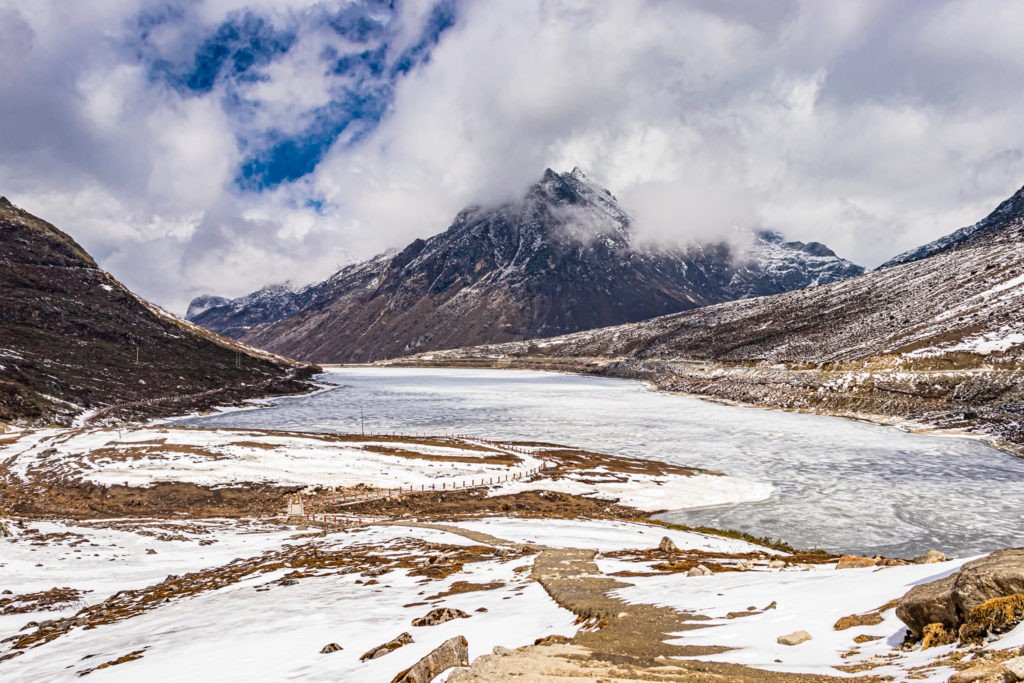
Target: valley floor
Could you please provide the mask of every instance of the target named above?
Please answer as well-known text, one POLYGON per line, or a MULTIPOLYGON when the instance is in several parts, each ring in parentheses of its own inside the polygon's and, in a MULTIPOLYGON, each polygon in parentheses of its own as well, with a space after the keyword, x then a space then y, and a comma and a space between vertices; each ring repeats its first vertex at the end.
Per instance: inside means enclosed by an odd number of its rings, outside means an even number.
POLYGON ((940 680, 978 660, 1005 658, 1024 641, 1021 627, 984 647, 900 650, 904 630, 891 604, 912 586, 949 574, 969 557, 927 565, 888 561, 861 568, 837 569, 837 556, 763 545, 754 539, 657 523, 645 516, 674 499, 706 504, 759 499, 771 493, 761 484, 680 466, 538 443, 513 443, 452 436, 302 434, 255 430, 137 427, 14 432, 0 436, 0 676, 14 680, 314 680, 390 680, 453 637, 466 637, 469 658, 437 679, 455 681, 531 680, 802 681, 857 677, 866 680, 940 680), (797 646, 780 645, 777 638, 804 629, 812 638, 797 646))

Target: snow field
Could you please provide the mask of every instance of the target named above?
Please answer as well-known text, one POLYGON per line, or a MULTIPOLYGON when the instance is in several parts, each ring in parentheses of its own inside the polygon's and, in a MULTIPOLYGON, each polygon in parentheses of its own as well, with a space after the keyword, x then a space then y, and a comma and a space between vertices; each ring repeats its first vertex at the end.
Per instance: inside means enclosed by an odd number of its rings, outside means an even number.
MULTIPOLYGON (((326 570, 291 585, 267 585, 291 571, 286 569, 251 577, 220 589, 176 600, 128 619, 89 630, 76 629, 3 664, 4 674, 23 680, 75 680, 80 671, 143 649, 142 658, 93 672, 89 676, 97 681, 178 680, 259 681, 298 678, 305 680, 388 680, 455 634, 467 637, 471 658, 488 653, 496 646, 517 647, 554 633, 570 636, 575 634, 574 615, 558 607, 519 567, 531 567, 533 556, 515 556, 508 560, 466 563, 462 571, 440 580, 426 580, 398 568, 375 578, 380 583, 368 586, 359 574, 326 570), (429 627, 412 627, 410 622, 436 606, 455 607, 472 616, 429 627), (424 605, 404 607, 446 590, 456 581, 504 583, 497 589, 452 594, 424 605), (361 654, 402 634, 409 631, 415 642, 377 659, 360 663, 361 654), (320 648, 336 641, 344 650, 320 655, 320 648)), ((62 543, 49 548, 50 562, 27 581, 20 576, 30 558, 0 566, 0 584, 18 589, 71 585, 96 591, 88 597, 95 600, 119 589, 159 581, 170 566, 180 573, 211 564, 202 560, 157 565, 144 572, 136 562, 113 563, 104 574, 67 572, 61 560, 68 550, 62 543)), ((324 550, 367 545, 383 556, 409 557, 401 542, 410 539, 456 545, 472 544, 461 536, 428 528, 366 527, 316 539, 324 550)), ((171 554, 175 543, 140 537, 133 546, 124 536, 99 533, 91 539, 112 544, 112 550, 154 546, 158 556, 140 555, 147 560, 171 554)), ((0 624, 0 639, 16 632, 25 622, 52 617, 41 613, 6 616, 0 624)), ((298 541, 278 533, 256 534, 249 551, 298 541)), ((220 553, 217 562, 232 554, 226 546, 220 553)))

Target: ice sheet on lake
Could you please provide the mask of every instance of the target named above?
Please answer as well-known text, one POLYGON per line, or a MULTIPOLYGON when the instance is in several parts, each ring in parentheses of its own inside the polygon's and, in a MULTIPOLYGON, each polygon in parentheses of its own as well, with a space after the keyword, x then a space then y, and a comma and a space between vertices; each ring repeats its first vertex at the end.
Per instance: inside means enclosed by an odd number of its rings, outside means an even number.
POLYGON ((539 440, 702 467, 775 485, 770 501, 673 515, 676 521, 732 528, 783 538, 797 546, 914 556, 934 547, 959 557, 1022 543, 1019 503, 1024 497, 1024 462, 975 440, 911 434, 890 428, 838 418, 727 406, 652 391, 641 382, 524 371, 374 368, 344 368, 327 373, 322 380, 339 386, 333 391, 278 400, 273 407, 186 420, 187 424, 349 432, 358 431, 361 405, 368 431, 455 432, 501 439, 539 440))

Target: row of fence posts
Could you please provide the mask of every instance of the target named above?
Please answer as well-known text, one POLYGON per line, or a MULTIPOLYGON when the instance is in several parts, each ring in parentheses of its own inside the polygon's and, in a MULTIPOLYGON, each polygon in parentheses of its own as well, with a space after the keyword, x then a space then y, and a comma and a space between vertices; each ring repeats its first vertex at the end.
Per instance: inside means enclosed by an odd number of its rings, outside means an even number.
MULTIPOLYGON (((418 489, 413 485, 377 490, 369 490, 346 494, 323 494, 307 499, 321 507, 337 503, 345 504, 397 497, 407 493, 434 491, 462 490, 485 487, 524 479, 537 474, 548 468, 548 463, 544 460, 540 466, 524 471, 478 479, 474 478, 457 482, 441 482, 439 488, 437 484, 421 484, 418 489)), ((530 449, 472 436, 459 434, 447 434, 442 436, 425 434, 403 434, 394 433, 366 434, 368 438, 382 437, 397 438, 444 438, 459 439, 469 442, 475 442, 502 450, 523 454, 531 454, 530 449)), ((376 521, 371 519, 328 513, 317 513, 305 512, 303 516, 308 524, 313 525, 320 524, 339 527, 356 525, 376 521)))
POLYGON ((464 480, 460 482, 441 482, 439 487, 435 484, 421 484, 418 490, 412 483, 406 487, 389 488, 380 490, 362 491, 350 494, 328 494, 315 496, 313 500, 319 505, 344 504, 397 497, 406 493, 433 491, 462 490, 473 488, 478 488, 520 480, 537 474, 548 467, 546 461, 541 466, 529 470, 487 478, 464 480))

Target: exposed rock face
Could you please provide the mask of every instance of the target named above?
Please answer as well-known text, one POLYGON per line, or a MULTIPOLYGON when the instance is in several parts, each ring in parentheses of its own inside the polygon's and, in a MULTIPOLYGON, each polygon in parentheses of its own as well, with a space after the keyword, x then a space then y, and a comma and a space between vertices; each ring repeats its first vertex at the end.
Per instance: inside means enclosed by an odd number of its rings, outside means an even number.
POLYGON ((435 608, 422 617, 413 620, 412 625, 417 627, 437 625, 454 619, 463 618, 469 618, 470 615, 458 609, 444 607, 446 608, 435 608))
POLYGON ((195 327, 136 297, 105 271, 70 237, 53 226, 0 198, 0 422, 68 422, 83 409, 96 408, 118 401, 128 403, 150 402, 157 398, 182 397, 170 402, 154 402, 134 407, 136 415, 169 414, 271 393, 295 393, 307 386, 298 380, 311 374, 312 368, 259 352, 195 327))
POLYGON ((978 616, 977 609, 995 599, 1005 598, 1024 593, 1024 547, 999 551, 966 564, 957 572, 947 577, 914 587, 900 601, 896 611, 897 616, 907 625, 914 640, 921 640, 926 626, 937 623, 952 633, 958 633, 963 625, 978 616))
POLYGON ((468 642, 463 636, 456 636, 443 643, 410 668, 400 673, 393 679, 391 683, 428 683, 445 670, 454 667, 463 667, 469 665, 468 642))
POLYGON ((863 269, 839 257, 821 243, 785 242, 779 233, 763 231, 752 236, 746 254, 724 243, 673 249, 635 243, 630 218, 610 193, 577 170, 562 175, 549 170, 522 200, 488 208, 472 207, 461 212, 445 233, 411 243, 403 250, 347 267, 326 280, 303 289, 269 288, 212 308, 208 297, 197 301, 193 322, 277 352, 322 362, 367 361, 438 349, 552 336, 568 332, 640 320, 728 300, 772 294, 862 274, 863 269))

